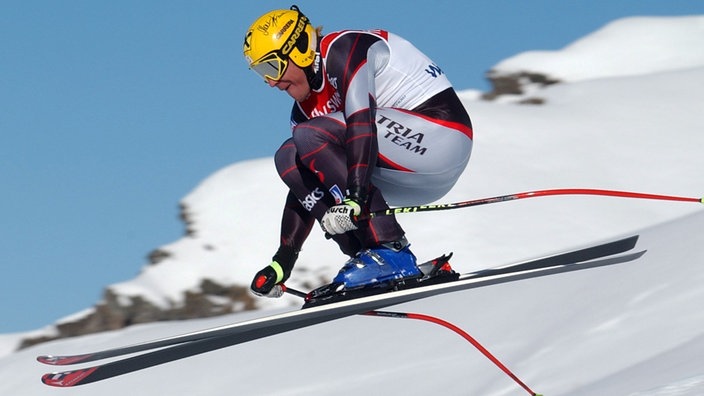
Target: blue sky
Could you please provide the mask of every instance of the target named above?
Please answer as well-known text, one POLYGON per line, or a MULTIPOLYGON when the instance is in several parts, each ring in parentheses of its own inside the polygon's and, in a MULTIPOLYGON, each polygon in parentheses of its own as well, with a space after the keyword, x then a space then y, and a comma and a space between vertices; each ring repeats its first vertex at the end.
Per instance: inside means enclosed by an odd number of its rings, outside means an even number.
MULTIPOLYGON (((0 177, 1 186, 0 259, 3 265, 0 280, 0 333, 33 330, 92 305, 100 299, 104 286, 132 278, 146 262, 149 251, 182 237, 185 228, 178 219, 178 202, 202 180, 222 167, 241 160, 270 156, 288 134, 289 97, 268 87, 246 67, 240 51, 244 31, 256 17, 271 9, 289 7, 288 2, 178 1, 4 1, 0 6, 0 177)), ((503 1, 381 1, 355 0, 350 8, 329 5, 335 2, 297 1, 302 10, 327 32, 345 28, 386 28, 411 40, 441 66, 458 89, 489 89, 483 74, 496 63, 525 50, 556 50, 612 21, 625 16, 704 14, 704 1, 503 1)))

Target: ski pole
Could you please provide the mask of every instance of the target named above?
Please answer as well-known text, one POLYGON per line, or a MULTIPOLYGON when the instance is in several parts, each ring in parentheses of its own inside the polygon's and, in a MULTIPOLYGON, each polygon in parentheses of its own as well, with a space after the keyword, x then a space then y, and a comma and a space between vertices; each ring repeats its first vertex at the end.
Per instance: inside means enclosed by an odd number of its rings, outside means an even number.
MULTIPOLYGON (((499 368, 515 382, 525 390, 532 396, 543 396, 534 392, 499 360, 474 338, 462 329, 450 323, 439 318, 427 315, 414 313, 399 312, 379 311, 374 310, 361 314, 366 316, 385 317, 411 319, 421 320, 440 325, 455 332, 469 342, 486 357, 499 368)), ((288 287, 283 284, 280 284, 284 292, 300 297, 304 298, 308 295, 301 291, 288 287)))
POLYGON ((281 283, 277 284, 282 288, 283 292, 287 292, 295 296, 300 297, 305 299, 307 295, 307 294, 301 291, 291 288, 287 287, 285 284, 281 283))
POLYGON ((470 343, 515 382, 525 390, 532 396, 542 396, 532 390, 506 366, 480 343, 468 333, 453 324, 439 318, 427 315, 412 313, 399 312, 379 311, 371 311, 362 315, 371 316, 421 320, 440 325, 458 334, 470 343))
POLYGON ((410 206, 390 208, 385 210, 372 212, 363 216, 369 218, 396 214, 446 210, 463 208, 488 204, 536 197, 566 195, 592 195, 655 200, 677 201, 684 202, 695 202, 704 204, 704 197, 700 198, 674 196, 612 190, 593 189, 549 189, 517 193, 493 197, 452 203, 410 206))

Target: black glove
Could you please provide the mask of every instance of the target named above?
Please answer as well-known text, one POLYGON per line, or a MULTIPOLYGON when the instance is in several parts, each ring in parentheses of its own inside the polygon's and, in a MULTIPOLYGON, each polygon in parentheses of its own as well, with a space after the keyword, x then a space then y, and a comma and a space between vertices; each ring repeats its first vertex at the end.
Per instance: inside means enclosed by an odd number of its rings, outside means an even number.
POLYGON ((273 297, 277 298, 282 296, 285 290, 281 285, 284 281, 288 279, 297 258, 298 252, 290 246, 281 246, 274 256, 270 265, 264 268, 257 273, 252 281, 251 288, 254 293, 260 296, 273 297))
POLYGON ((276 298, 281 296, 283 292, 282 288, 276 284, 280 283, 278 273, 277 275, 276 267, 281 268, 280 264, 274 261, 274 262, 257 273, 252 281, 251 288, 254 293, 260 296, 272 297, 276 298))

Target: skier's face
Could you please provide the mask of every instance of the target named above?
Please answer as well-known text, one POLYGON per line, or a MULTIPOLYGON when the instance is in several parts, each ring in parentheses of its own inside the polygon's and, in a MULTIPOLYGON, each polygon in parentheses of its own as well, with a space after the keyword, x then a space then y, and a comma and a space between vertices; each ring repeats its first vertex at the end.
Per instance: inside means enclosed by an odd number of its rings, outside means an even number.
POLYGON ((296 101, 300 102, 306 99, 310 93, 310 87, 304 71, 293 63, 289 61, 289 64, 283 76, 278 80, 265 79, 269 86, 276 87, 280 90, 285 91, 296 101))

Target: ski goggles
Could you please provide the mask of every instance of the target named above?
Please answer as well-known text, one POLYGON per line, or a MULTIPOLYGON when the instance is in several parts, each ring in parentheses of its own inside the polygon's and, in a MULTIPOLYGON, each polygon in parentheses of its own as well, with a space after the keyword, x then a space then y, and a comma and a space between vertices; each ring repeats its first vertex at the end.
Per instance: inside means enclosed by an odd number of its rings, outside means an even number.
POLYGON ((281 79, 287 68, 288 64, 288 60, 281 57, 276 50, 265 55, 250 65, 250 69, 266 80, 270 80, 277 81, 281 79))

